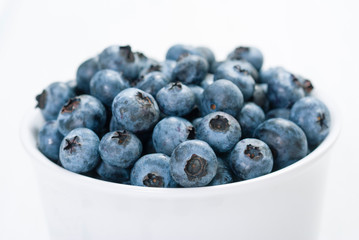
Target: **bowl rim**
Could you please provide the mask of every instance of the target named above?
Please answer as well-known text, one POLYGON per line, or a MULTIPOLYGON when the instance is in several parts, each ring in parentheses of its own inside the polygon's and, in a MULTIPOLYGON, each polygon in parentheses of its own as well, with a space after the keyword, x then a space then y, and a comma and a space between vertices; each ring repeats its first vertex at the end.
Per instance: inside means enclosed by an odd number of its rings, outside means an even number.
MULTIPOLYGON (((325 154, 332 146, 338 138, 341 130, 341 125, 340 110, 332 100, 324 94, 320 94, 320 100, 324 102, 330 111, 331 117, 331 121, 330 132, 324 141, 312 152, 302 159, 289 166, 277 171, 256 178, 238 182, 214 186, 208 186, 192 188, 149 188, 129 185, 110 182, 71 172, 59 166, 48 159, 38 150, 34 130, 39 123, 35 121, 40 117, 41 113, 38 109, 29 111, 24 117, 21 123, 20 132, 20 138, 23 145, 27 152, 34 160, 48 171, 51 171, 53 177, 61 178, 61 181, 68 181, 72 184, 78 184, 84 187, 93 188, 100 191, 115 192, 129 194, 142 194, 155 193, 151 196, 171 198, 183 198, 207 195, 217 195, 220 193, 230 193, 234 188, 239 189, 243 189, 254 188, 264 184, 268 184, 277 181, 299 174, 317 163, 321 156, 325 154)), ((313 95, 317 97, 319 95, 313 95)))

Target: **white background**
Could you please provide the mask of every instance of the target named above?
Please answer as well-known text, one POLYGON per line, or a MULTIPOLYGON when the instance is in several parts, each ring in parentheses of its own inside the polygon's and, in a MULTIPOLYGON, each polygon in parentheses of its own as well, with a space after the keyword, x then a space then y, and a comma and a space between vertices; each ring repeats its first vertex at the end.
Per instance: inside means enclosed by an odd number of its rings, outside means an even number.
POLYGON ((0 174, 0 239, 30 239, 45 240, 49 239, 42 211, 35 178, 31 164, 20 143, 19 126, 22 118, 26 112, 33 110, 36 104, 34 98, 45 87, 53 81, 66 81, 74 78, 77 67, 84 60, 98 53, 109 44, 131 44, 133 48, 158 59, 163 59, 168 46, 177 43, 210 46, 214 51, 218 59, 223 59, 229 51, 240 44, 257 46, 263 51, 265 58, 265 67, 281 65, 312 80, 316 88, 331 95, 341 109, 343 124, 342 134, 333 151, 335 156, 330 168, 320 240, 344 240, 359 239, 359 189, 358 185, 359 175, 359 99, 359 59, 359 8, 355 1, 322 1, 318 0, 284 1, 229 1, 225 0, 217 1, 97 1, 20 1, 0 0, 0 151, 1 155, 0 174))

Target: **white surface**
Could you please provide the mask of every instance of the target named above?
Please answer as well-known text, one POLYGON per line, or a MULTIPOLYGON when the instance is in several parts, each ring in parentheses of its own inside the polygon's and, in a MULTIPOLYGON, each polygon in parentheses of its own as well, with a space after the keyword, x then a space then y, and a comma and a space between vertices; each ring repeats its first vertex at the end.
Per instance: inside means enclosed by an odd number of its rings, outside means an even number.
POLYGON ((321 231, 321 240, 359 239, 359 211, 358 204, 359 196, 358 179, 359 158, 357 152, 357 138, 359 131, 359 113, 358 86, 359 66, 358 6, 356 1, 243 1, 154 1, 39 1, 2 1, 0 5, 0 100, 1 107, 0 130, 1 134, 0 143, 2 155, 0 177, 0 239, 48 239, 40 201, 32 167, 20 143, 18 129, 24 113, 35 106, 34 96, 40 92, 45 86, 54 81, 66 81, 74 78, 77 66, 85 59, 97 53, 111 43, 128 44, 152 57, 163 59, 167 48, 171 45, 178 42, 207 45, 215 51, 218 59, 224 58, 229 51, 240 44, 250 44, 259 47, 265 55, 265 66, 282 65, 311 79, 317 88, 323 89, 334 98, 342 108, 343 128, 340 140, 333 149, 335 157, 330 169, 324 216, 321 231))

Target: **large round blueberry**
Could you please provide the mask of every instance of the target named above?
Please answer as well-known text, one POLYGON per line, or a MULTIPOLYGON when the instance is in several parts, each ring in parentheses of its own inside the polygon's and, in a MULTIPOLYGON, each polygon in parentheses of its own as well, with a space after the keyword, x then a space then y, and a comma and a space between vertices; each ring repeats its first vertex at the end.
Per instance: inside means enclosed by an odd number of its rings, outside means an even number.
POLYGON ((126 88, 126 84, 121 74, 115 71, 111 70, 99 70, 93 77, 90 82, 90 89, 91 95, 92 95, 98 99, 105 105, 110 107, 115 96, 121 91, 126 88))
POLYGON ((209 114, 205 116, 199 124, 196 130, 196 136, 197 138, 206 142, 212 147, 214 151, 222 153, 230 151, 234 146, 241 138, 241 128, 239 124, 235 118, 228 114, 223 112, 215 112, 209 114))
POLYGON ((174 180, 179 184, 184 187, 198 187, 205 186, 210 183, 216 174, 217 170, 217 158, 214 152, 210 146, 206 142, 199 140, 190 140, 182 143, 176 147, 171 156, 170 166, 171 174, 174 180))
POLYGON ((218 157, 217 156, 218 168, 217 166, 217 171, 215 176, 212 180, 208 185, 210 186, 214 186, 219 185, 226 184, 234 182, 232 171, 231 172, 230 168, 225 161, 218 157))
POLYGON ((173 69, 172 76, 173 81, 178 81, 182 82, 186 84, 199 84, 206 77, 208 70, 208 63, 203 57, 194 55, 187 55, 189 56, 184 56, 180 58, 180 59, 177 63, 175 68, 173 69))
POLYGON ((88 95, 81 95, 70 99, 62 108, 59 114, 57 119, 59 126, 59 130, 63 135, 67 135, 70 131, 76 128, 82 128, 80 127, 88 128, 98 133, 102 131, 106 122, 106 112, 105 108, 99 100, 92 96, 88 95))
POLYGON ((142 150, 142 144, 140 140, 135 135, 130 132, 126 130, 116 130, 118 131, 109 132, 103 136, 99 145, 99 152, 102 159, 105 162, 116 167, 127 168, 133 165, 136 160, 141 156, 142 150))
POLYGON ((194 139, 194 135, 195 131, 191 123, 185 119, 177 117, 168 117, 161 120, 155 127, 153 131, 152 138, 153 143, 154 147, 158 153, 163 153, 170 156, 175 148, 181 143, 189 139, 194 139))
POLYGON ((116 119, 116 121, 126 129, 132 132, 140 132, 149 130, 158 122, 160 113, 157 103, 153 97, 149 94, 139 89, 135 88, 129 88, 120 92, 115 98, 112 105, 112 111, 113 115, 116 119))
POLYGON ((247 138, 238 142, 235 147, 232 151, 230 155, 229 160, 231 167, 236 175, 240 178, 245 180, 255 178, 267 174, 271 172, 273 167, 273 157, 270 149, 267 144, 260 140, 251 138, 247 138))
POLYGON ((169 83, 169 81, 165 75, 161 72, 157 71, 154 71, 147 74, 137 83, 136 88, 138 88, 152 95, 152 96, 156 96, 156 95, 161 88, 165 86, 169 83))
POLYGON ((270 148, 273 154, 274 161, 274 165, 275 169, 280 169, 289 165, 301 159, 307 155, 308 149, 307 139, 302 129, 295 124, 291 121, 285 119, 279 118, 272 118, 261 123, 257 128, 254 133, 254 137, 259 139, 265 142, 270 148))
POLYGON ((289 108, 298 100, 304 96, 304 91, 300 83, 294 75, 288 72, 284 71, 279 71, 268 83, 267 97, 269 101, 272 108, 289 108))
POLYGON ((242 128, 242 137, 245 138, 252 137, 254 131, 260 123, 262 123, 265 119, 265 115, 262 109, 257 105, 251 102, 247 102, 243 107, 237 119, 238 119, 239 123, 242 128))
POLYGON ((96 58, 91 58, 82 63, 78 68, 76 75, 76 79, 77 87, 82 93, 86 94, 90 94, 90 82, 92 78, 99 69, 98 62, 98 57, 94 57, 96 58))
POLYGON ((40 108, 41 112, 43 116, 46 121, 55 120, 57 119, 59 112, 64 104, 71 98, 75 96, 75 91, 65 83, 57 82, 53 82, 55 83, 50 84, 47 88, 43 90, 41 94, 37 95, 36 98, 37 102, 38 102, 36 107, 40 108))
POLYGON ((206 115, 213 112, 220 111, 225 112, 233 116, 237 116, 242 108, 244 102, 242 93, 236 85, 230 81, 226 80, 217 80, 212 84, 205 89, 202 95, 201 106, 202 115, 206 115))
POLYGON ((254 47, 252 47, 240 46, 235 49, 228 55, 227 59, 232 60, 245 60, 252 64, 258 71, 260 70, 263 64, 263 55, 259 49, 254 47))
POLYGON ((234 83, 241 91, 245 100, 247 100, 252 97, 254 90, 255 82, 253 78, 250 74, 248 68, 246 68, 246 63, 242 61, 229 61, 231 62, 226 62, 220 65, 214 75, 214 80, 225 79, 230 81, 234 83))
POLYGON ((328 109, 324 103, 318 99, 314 97, 306 97, 297 101, 293 106, 290 112, 290 120, 294 122, 301 127, 306 135, 308 142, 310 148, 313 149, 319 145, 326 137, 329 133, 331 121, 331 117, 328 109))
POLYGON ((102 161, 101 162, 99 165, 96 169, 97 174, 99 175, 100 179, 107 181, 118 183, 122 183, 126 182, 130 180, 130 169, 118 167, 108 164, 102 161))
POLYGON ((170 172, 170 157, 160 153, 156 153, 154 154, 149 154, 142 157, 137 161, 132 169, 131 174, 131 184, 136 186, 151 187, 163 187, 161 188, 175 187, 177 184, 173 179, 170 172))
POLYGON ((174 116, 183 116, 191 112, 195 105, 195 96, 191 89, 185 85, 179 82, 173 82, 175 83, 170 83, 164 87, 157 93, 156 98, 158 102, 160 108, 163 113, 167 115, 174 116))
POLYGON ((37 145, 40 151, 47 157, 51 160, 55 162, 59 161, 59 149, 63 136, 58 130, 58 126, 57 121, 50 121, 45 123, 45 124, 40 130, 37 137, 37 145))
POLYGON ((88 172, 95 168, 99 161, 100 157, 98 152, 99 140, 98 136, 92 131, 86 128, 78 128, 73 130, 68 134, 64 138, 60 146, 60 161, 63 167, 73 172, 79 173, 83 173, 88 172))

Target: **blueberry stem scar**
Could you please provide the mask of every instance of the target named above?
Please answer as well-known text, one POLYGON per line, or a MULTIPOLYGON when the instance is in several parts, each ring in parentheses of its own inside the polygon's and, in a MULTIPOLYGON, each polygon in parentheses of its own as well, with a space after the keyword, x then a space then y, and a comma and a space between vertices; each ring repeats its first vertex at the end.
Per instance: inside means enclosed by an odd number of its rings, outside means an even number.
POLYGON ((162 176, 158 176, 157 174, 153 173, 149 173, 144 177, 143 182, 143 183, 145 186, 152 187, 164 187, 164 183, 163 178, 162 176))
POLYGON ((215 131, 224 132, 228 131, 230 125, 228 119, 220 115, 216 115, 215 117, 210 120, 209 125, 210 128, 215 131))
POLYGON ((245 149, 244 154, 254 160, 260 160, 263 156, 263 155, 260 151, 259 147, 254 146, 250 144, 248 144, 245 149))
POLYGON ((236 65, 232 67, 234 68, 233 69, 239 72, 245 74, 243 75, 248 75, 249 74, 247 70, 245 69, 243 69, 239 66, 241 65, 236 65))
POLYGON ((174 89, 176 86, 178 89, 182 89, 182 84, 179 82, 173 82, 175 83, 171 83, 171 85, 169 89, 170 90, 174 89))
POLYGON ((66 143, 66 147, 65 145, 64 150, 69 150, 72 155, 73 150, 74 151, 75 151, 75 147, 77 146, 81 146, 81 145, 78 141, 78 136, 76 136, 71 139, 65 139, 66 143))
POLYGON ((74 111, 78 106, 79 105, 81 100, 80 99, 75 97, 76 98, 73 98, 69 99, 67 103, 65 104, 61 110, 61 113, 70 113, 74 111))
POLYGON ((36 96, 37 103, 36 107, 41 108, 39 109, 44 109, 45 107, 46 102, 47 94, 46 90, 43 90, 42 93, 36 96))
POLYGON ((114 139, 118 139, 118 144, 121 145, 126 145, 130 139, 130 136, 127 130, 119 130, 118 132, 117 130, 111 138, 114 139))
POLYGON ((192 181, 198 178, 200 178, 206 175, 207 173, 207 161, 203 158, 195 154, 193 154, 189 160, 187 162, 184 170, 189 180, 192 181))

